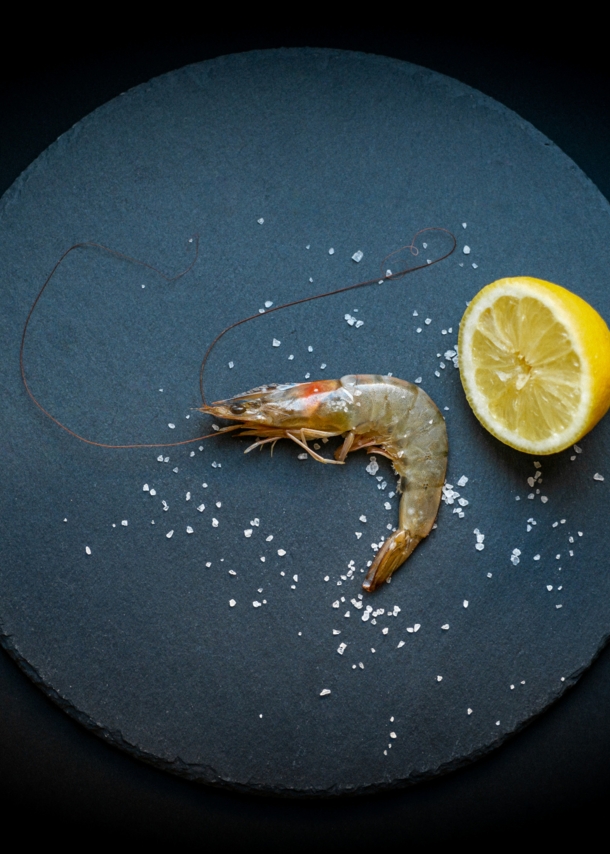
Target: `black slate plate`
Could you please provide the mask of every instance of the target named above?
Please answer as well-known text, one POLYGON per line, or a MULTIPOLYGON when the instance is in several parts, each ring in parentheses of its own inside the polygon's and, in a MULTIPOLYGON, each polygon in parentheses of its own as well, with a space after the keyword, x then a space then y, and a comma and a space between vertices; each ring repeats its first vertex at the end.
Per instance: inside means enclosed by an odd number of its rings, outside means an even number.
POLYGON ((377 261, 425 224, 458 229, 473 251, 396 284, 262 319, 224 342, 211 367, 211 393, 219 396, 269 379, 295 379, 326 362, 326 374, 387 370, 422 383, 441 406, 449 406, 450 483, 467 474, 465 519, 443 506, 435 534, 375 599, 374 608, 400 606, 399 616, 362 623, 356 608, 343 618, 357 583, 336 584, 350 557, 361 568, 387 523, 383 497, 357 457, 340 472, 298 460, 288 447, 268 457, 241 458, 238 442, 208 443, 193 461, 187 448, 159 464, 152 452, 109 452, 77 445, 40 418, 28 404, 7 360, 11 449, 7 465, 7 549, 2 579, 2 621, 6 645, 69 711, 130 751, 191 777, 274 791, 346 791, 400 782, 449 767, 486 750, 547 705, 589 663, 607 632, 602 517, 605 484, 591 479, 604 460, 604 423, 583 444, 583 455, 543 461, 545 504, 526 498, 532 461, 501 448, 481 431, 463 403, 457 372, 435 358, 454 342, 440 331, 457 327, 465 301, 485 283, 504 274, 529 273, 567 284, 609 316, 602 290, 608 205, 566 157, 518 117, 466 87, 413 66, 363 55, 300 51, 231 57, 159 78, 100 109, 41 157, 4 198, 2 255, 13 287, 3 318, 13 354, 28 305, 58 255, 74 240, 96 239, 168 269, 182 266, 188 234, 202 232, 202 254, 192 275, 174 284, 92 253, 71 257, 40 307, 27 356, 32 385, 52 410, 73 428, 103 441, 187 438, 194 422, 197 359, 215 331, 270 299, 276 302, 377 273, 377 261), (166 514, 141 489, 145 481, 171 504, 166 514), (262 539, 263 528, 289 553, 281 559, 262 539), (342 318, 357 307, 365 325, 357 330, 342 318), (363 512, 373 537, 353 538, 363 512), (474 551, 474 527, 486 534, 484 552, 474 551), (208 506, 198 517, 194 509, 196 490, 208 506), (349 258, 357 247, 366 253, 358 268, 349 258), (508 559, 515 546, 523 550, 518 567, 508 559), (349 644, 341 658, 335 652, 339 639, 349 644))

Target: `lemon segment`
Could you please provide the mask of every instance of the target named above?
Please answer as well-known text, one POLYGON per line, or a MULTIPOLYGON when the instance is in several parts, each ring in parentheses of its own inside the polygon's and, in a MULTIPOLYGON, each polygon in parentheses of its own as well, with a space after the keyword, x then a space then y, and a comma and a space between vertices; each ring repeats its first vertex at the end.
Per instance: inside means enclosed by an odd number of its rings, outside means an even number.
POLYGON ((462 383, 469 403, 480 423, 501 441, 521 451, 538 454, 551 454, 562 450, 576 442, 594 426, 610 407, 610 331, 602 317, 584 300, 561 286, 530 277, 518 277, 498 280, 482 289, 470 303, 461 321, 458 342, 458 359, 462 383))

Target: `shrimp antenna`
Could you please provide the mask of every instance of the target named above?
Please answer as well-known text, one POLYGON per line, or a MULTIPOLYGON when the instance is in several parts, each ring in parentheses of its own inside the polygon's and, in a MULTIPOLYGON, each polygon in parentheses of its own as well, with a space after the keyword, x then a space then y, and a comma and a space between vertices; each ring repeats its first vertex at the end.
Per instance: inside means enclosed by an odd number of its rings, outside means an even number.
POLYGON ((28 328, 34 312, 45 290, 53 277, 68 255, 77 249, 88 248, 95 248, 121 259, 144 267, 156 273, 169 282, 176 281, 189 272, 194 266, 198 259, 199 251, 199 236, 195 235, 189 240, 195 242, 195 256, 191 263, 182 271, 172 276, 165 273, 152 265, 121 252, 92 241, 81 242, 74 244, 64 252, 54 266, 38 293, 29 311, 23 328, 20 347, 19 360, 21 377, 26 391, 33 402, 50 420, 67 433, 85 443, 99 447, 115 449, 136 448, 152 448, 169 447, 191 443, 215 436, 215 433, 179 442, 170 443, 134 444, 115 445, 94 441, 80 435, 63 424, 48 411, 38 400, 30 388, 26 378, 24 363, 24 350, 28 328))
MULTIPOLYGON (((445 259, 453 253, 457 245, 456 237, 448 229, 441 227, 426 227, 416 232, 410 243, 392 252, 382 260, 380 267, 382 272, 380 276, 333 290, 291 301, 267 310, 264 315, 304 303, 375 284, 379 285, 402 277, 409 273, 428 267, 445 259), (412 267, 407 267, 394 273, 387 271, 383 274, 383 267, 388 259, 408 249, 415 258, 420 254, 415 242, 420 235, 430 231, 444 232, 452 239, 452 246, 444 255, 412 267)), ((78 440, 94 446, 111 449, 164 448, 180 446, 204 440, 232 430, 239 429, 239 425, 229 426, 215 432, 183 441, 168 443, 150 443, 110 444, 95 441, 82 436, 69 428, 52 415, 38 400, 30 388, 26 377, 24 363, 24 351, 27 333, 32 316, 46 288, 57 271, 69 254, 78 249, 95 248, 120 259, 142 266, 156 273, 169 282, 176 281, 192 270, 198 260, 199 250, 199 234, 189 240, 195 242, 195 256, 191 263, 182 271, 172 276, 148 263, 93 241, 86 241, 73 244, 61 255, 37 294, 30 308, 22 332, 19 357, 20 371, 23 384, 28 395, 41 412, 63 430, 78 440)), ((263 316, 259 313, 235 321, 221 331, 213 340, 207 349, 201 363, 199 374, 199 384, 202 402, 205 406, 205 399, 203 379, 207 362, 213 350, 222 337, 234 328, 263 316)))
POLYGON ((446 259, 456 250, 457 241, 453 233, 444 227, 426 227, 416 232, 410 243, 394 251, 385 257, 380 263, 381 276, 318 294, 294 300, 266 310, 264 314, 258 313, 239 320, 229 325, 216 336, 208 347, 201 363, 199 375, 199 385, 202 402, 206 406, 203 378, 207 362, 213 350, 222 337, 231 330, 243 324, 278 311, 308 302, 376 284, 382 284, 386 282, 398 279, 408 274, 427 267, 446 259), (448 252, 439 257, 411 267, 407 267, 395 273, 389 271, 383 272, 386 261, 399 253, 409 250, 413 256, 418 256, 419 250, 415 244, 416 239, 422 234, 430 231, 444 232, 452 239, 452 245, 448 252))

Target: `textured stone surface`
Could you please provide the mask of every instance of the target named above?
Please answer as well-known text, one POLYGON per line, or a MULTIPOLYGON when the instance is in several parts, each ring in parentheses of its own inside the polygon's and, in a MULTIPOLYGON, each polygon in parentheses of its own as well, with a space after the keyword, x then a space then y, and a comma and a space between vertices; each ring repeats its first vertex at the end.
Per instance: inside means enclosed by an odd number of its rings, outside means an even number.
POLYGON ((561 151, 518 117, 469 88, 413 65, 357 54, 299 50, 233 56, 184 69, 132 90, 85 119, 40 157, 3 198, 0 238, 3 292, 5 484, 1 513, 4 542, 0 613, 4 645, 64 709, 124 749, 186 776, 253 790, 332 794, 398 784, 449 769, 486 751, 551 703, 588 664, 605 639, 610 623, 604 530, 606 483, 592 480, 607 459, 608 427, 604 421, 582 444, 583 454, 542 460, 544 505, 526 481, 536 473, 531 460, 499 445, 479 428, 463 400, 458 373, 442 354, 453 346, 464 303, 484 284, 503 275, 533 274, 569 286, 610 317, 602 282, 609 255, 607 202, 561 151), (299 460, 293 447, 242 457, 243 444, 229 438, 167 451, 170 463, 157 462, 158 450, 112 451, 81 445, 43 419, 25 397, 15 370, 21 326, 36 291, 63 250, 76 240, 96 240, 170 271, 186 266, 193 233, 201 234, 200 260, 189 275, 170 285, 155 274, 89 250, 72 254, 42 299, 28 342, 26 365, 32 387, 52 413, 80 433, 105 442, 180 440, 207 428, 196 415, 198 362, 207 344, 221 327, 264 306, 376 275, 382 258, 428 224, 456 232, 461 250, 447 261, 399 282, 272 315, 228 335, 211 358, 208 395, 217 398, 264 382, 385 371, 421 383, 446 413, 450 442, 449 481, 469 502, 462 520, 443 504, 437 529, 383 591, 363 601, 399 615, 365 622, 351 603, 359 581, 340 580, 352 558, 359 574, 396 511, 383 508, 395 479, 382 463, 385 490, 364 470, 369 460, 355 455, 343 470, 299 460), (344 321, 346 312, 365 321, 359 330, 344 321), (475 527, 485 535, 484 550, 475 551, 475 527), (522 550, 518 566, 509 561, 514 547, 522 550))

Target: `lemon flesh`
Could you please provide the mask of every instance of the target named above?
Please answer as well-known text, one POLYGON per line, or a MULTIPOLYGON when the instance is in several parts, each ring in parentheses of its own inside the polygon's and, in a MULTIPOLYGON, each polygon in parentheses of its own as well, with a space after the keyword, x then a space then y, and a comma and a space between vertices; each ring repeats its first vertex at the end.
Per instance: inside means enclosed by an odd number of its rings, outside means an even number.
POLYGON ((460 375, 467 398, 477 418, 497 438, 518 450, 539 454, 555 453, 576 442, 594 426, 610 407, 610 332, 604 320, 588 303, 566 289, 552 283, 528 277, 500 279, 482 289, 470 303, 461 321, 458 344, 460 375))

